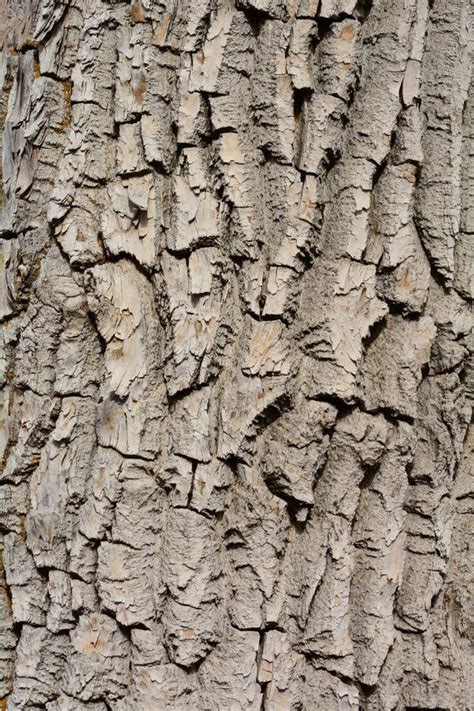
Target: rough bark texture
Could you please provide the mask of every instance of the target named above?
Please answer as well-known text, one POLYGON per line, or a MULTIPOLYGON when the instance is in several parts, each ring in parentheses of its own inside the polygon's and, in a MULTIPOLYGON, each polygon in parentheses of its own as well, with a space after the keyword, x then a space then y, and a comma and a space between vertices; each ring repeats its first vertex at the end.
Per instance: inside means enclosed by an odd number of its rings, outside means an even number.
POLYGON ((3 51, 4 201, 0 246, 1 374, 0 575, 0 709, 37 711, 336 710, 468 709, 472 697, 469 643, 474 618, 470 597, 474 430, 469 430, 473 384, 471 311, 474 220, 474 96, 470 0, 214 0, 47 0, 7 4, 4 14, 16 29, 3 51))

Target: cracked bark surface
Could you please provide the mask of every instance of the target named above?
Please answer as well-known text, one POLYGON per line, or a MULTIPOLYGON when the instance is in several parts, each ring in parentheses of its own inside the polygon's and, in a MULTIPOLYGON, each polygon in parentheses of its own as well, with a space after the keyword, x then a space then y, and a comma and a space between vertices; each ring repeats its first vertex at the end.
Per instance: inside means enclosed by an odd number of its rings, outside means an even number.
POLYGON ((473 8, 468 0, 30 0, 6 2, 2 58, 3 196, 0 241, 0 708, 15 711, 239 711, 467 710, 472 700, 472 567, 474 429, 470 423, 474 383, 472 327, 474 200, 473 8))

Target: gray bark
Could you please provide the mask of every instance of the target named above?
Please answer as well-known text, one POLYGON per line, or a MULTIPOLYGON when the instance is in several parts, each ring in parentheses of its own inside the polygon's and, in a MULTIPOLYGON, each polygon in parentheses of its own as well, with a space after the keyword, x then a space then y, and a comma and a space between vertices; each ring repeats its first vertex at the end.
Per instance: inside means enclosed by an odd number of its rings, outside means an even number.
POLYGON ((57 711, 239 711, 468 710, 471 700, 473 607, 471 602, 474 431, 470 425, 473 390, 472 315, 474 208, 474 109, 472 5, 467 0, 44 0, 7 4, 2 62, 3 208, 0 248, 0 708, 57 711))

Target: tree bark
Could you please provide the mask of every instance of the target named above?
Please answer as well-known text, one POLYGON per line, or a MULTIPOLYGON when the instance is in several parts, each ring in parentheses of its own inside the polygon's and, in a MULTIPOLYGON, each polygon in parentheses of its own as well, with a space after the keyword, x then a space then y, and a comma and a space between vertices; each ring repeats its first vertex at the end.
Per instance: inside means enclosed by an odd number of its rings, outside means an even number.
POLYGON ((474 85, 472 81, 472 7, 469 0, 45 0, 7 5, 9 34, 2 51, 4 200, 0 246, 1 387, 0 454, 0 708, 58 711, 283 710, 305 711, 468 710, 471 701, 473 608, 468 594, 472 565, 474 431, 471 426, 474 197, 474 85))

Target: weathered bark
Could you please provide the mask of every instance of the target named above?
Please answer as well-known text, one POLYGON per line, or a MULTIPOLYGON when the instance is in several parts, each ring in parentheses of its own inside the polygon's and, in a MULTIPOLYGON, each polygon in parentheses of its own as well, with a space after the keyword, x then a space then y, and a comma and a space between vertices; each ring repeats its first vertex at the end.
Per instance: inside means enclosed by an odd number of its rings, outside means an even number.
POLYGON ((3 51, 4 201, 0 244, 1 374, 0 575, 0 708, 58 711, 313 710, 469 709, 471 618, 470 597, 474 430, 469 428, 473 387, 471 310, 474 219, 474 84, 472 80, 472 10, 469 0, 63 0, 9 4, 9 19, 18 29, 3 51))

